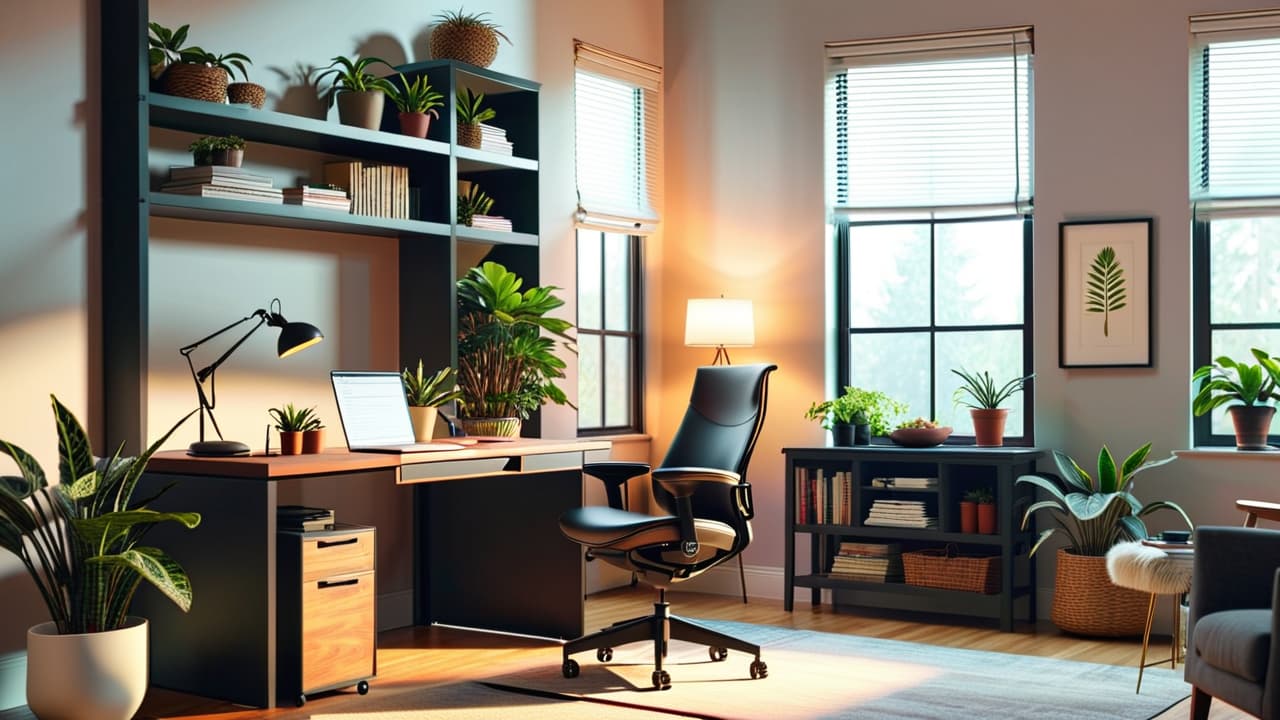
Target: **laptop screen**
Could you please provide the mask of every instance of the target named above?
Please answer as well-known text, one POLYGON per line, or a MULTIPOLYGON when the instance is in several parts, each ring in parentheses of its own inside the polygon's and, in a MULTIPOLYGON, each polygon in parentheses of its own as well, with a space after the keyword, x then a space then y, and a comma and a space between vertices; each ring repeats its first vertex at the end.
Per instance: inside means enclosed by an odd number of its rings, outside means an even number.
POLYGON ((412 444, 414 436, 405 393, 400 374, 395 372, 355 372, 333 371, 331 377, 341 421, 349 448, 373 447, 412 444))

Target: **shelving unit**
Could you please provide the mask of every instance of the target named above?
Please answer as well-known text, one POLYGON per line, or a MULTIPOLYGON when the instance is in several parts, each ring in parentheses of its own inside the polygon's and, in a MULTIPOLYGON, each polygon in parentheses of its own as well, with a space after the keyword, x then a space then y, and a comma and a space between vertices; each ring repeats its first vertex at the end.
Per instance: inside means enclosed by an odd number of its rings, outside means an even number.
MULTIPOLYGON (((449 60, 408 64, 395 69, 411 80, 423 74, 446 101, 425 140, 399 134, 394 104, 388 102, 380 132, 243 105, 210 103, 151 92, 146 64, 148 1, 138 0, 114 5, 101 21, 102 111, 102 309, 103 403, 108 447, 124 442, 132 453, 141 449, 146 433, 148 325, 148 254, 150 217, 168 217, 203 222, 234 223, 397 239, 400 282, 400 360, 407 367, 421 358, 431 367, 456 364, 456 280, 459 244, 481 245, 531 285, 539 283, 538 251, 539 237, 538 83, 449 60), (356 215, 315 208, 186 196, 160 192, 157 179, 165 170, 151 164, 149 135, 152 128, 207 135, 239 135, 251 143, 301 150, 324 161, 359 160, 408 166, 410 185, 419 191, 418 216, 408 219, 356 215), (505 129, 515 151, 509 156, 456 145, 454 90, 464 86, 485 94, 485 104, 498 112, 492 123, 505 129), (512 233, 456 225, 456 190, 459 180, 476 181, 495 201, 494 212, 512 219, 512 233)), ((526 432, 537 435, 541 429, 536 415, 525 423, 526 432)))
POLYGON ((916 449, 885 445, 828 448, 785 448, 786 473, 784 606, 792 611, 795 587, 809 588, 813 605, 821 603, 821 590, 831 590, 834 606, 864 606, 998 618, 1002 631, 1012 631, 1016 613, 1032 621, 1035 617, 1034 560, 1027 555, 1035 538, 1034 526, 1020 529, 1022 514, 1035 495, 1030 487, 1014 485, 1017 476, 1035 471, 1036 460, 1046 453, 1040 449, 1011 447, 985 448, 950 446, 916 449), (894 582, 882 583, 857 581, 830 575, 830 565, 841 542, 896 542, 904 551, 943 548, 952 543, 960 554, 999 555, 1001 563, 1000 592, 993 595, 931 588, 894 582), (820 469, 824 477, 846 472, 851 479, 849 498, 851 524, 798 522, 798 483, 820 469), (869 526, 864 523, 874 499, 923 500, 930 515, 937 518, 937 529, 869 526), (991 490, 996 499, 998 528, 995 534, 960 533, 959 502, 966 492, 981 487, 991 490), (938 478, 934 488, 872 488, 872 479, 885 477, 938 478), (809 542, 809 568, 800 573, 796 566, 797 535, 809 542))

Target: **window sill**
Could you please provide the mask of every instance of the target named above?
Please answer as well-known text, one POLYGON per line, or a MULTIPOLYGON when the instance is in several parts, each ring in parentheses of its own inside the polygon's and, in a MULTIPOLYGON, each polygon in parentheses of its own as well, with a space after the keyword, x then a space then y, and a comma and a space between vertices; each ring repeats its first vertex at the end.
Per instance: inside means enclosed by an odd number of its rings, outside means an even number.
POLYGON ((1210 459, 1214 460, 1247 461, 1280 461, 1280 448, 1273 446, 1266 450, 1239 450, 1231 446, 1208 446, 1181 450, 1176 450, 1172 452, 1177 457, 1197 460, 1210 459))

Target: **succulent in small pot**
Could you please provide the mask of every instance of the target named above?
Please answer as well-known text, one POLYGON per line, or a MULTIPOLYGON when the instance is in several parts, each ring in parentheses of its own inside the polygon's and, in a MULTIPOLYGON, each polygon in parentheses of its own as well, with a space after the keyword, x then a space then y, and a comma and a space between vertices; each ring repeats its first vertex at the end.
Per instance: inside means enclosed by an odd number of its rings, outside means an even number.
POLYGON ((420 359, 415 373, 406 368, 402 371, 402 378, 413 424, 416 442, 428 442, 433 438, 439 406, 461 398, 461 391, 456 386, 456 380, 451 367, 445 366, 429 377, 424 374, 423 363, 420 359))
POLYGON ((468 88, 463 87, 458 89, 456 93, 456 109, 458 144, 472 148, 480 148, 482 136, 481 124, 496 117, 496 110, 482 107, 483 93, 475 94, 468 88))
POLYGON ((488 67, 496 57, 500 38, 510 43, 510 39, 500 30, 498 25, 489 20, 487 12, 467 13, 461 8, 457 11, 445 11, 434 16, 437 21, 430 37, 429 46, 433 58, 458 60, 480 67, 488 67))
POLYGON ((373 75, 368 69, 372 65, 379 64, 390 67, 387 62, 377 57, 369 56, 353 60, 344 56, 335 56, 326 70, 316 77, 317 87, 325 80, 329 80, 329 88, 323 92, 327 102, 337 102, 339 117, 339 122, 346 125, 375 130, 379 129, 386 94, 394 92, 395 88, 386 78, 373 75))
POLYGON ((433 89, 425 74, 419 76, 412 81, 408 80, 399 72, 400 85, 391 84, 387 94, 398 108, 402 134, 425 139, 428 132, 431 118, 438 117, 437 107, 443 106, 443 95, 433 89))
POLYGON ((268 409, 268 413, 280 434, 281 448, 281 455, 294 455, 303 453, 303 432, 315 430, 323 427, 315 413, 315 408, 297 408, 289 402, 281 407, 268 409))

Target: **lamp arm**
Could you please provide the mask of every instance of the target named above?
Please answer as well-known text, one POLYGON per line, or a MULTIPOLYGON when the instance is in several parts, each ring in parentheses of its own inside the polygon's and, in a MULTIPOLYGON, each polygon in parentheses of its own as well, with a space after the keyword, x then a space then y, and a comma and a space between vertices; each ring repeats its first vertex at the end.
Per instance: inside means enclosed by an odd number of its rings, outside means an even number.
POLYGON ((200 340, 180 349, 180 353, 187 357, 190 363, 190 352, 205 342, 257 316, 258 322, 220 356, 195 374, 197 383, 203 382, 207 378, 224 362, 259 328, 268 320, 269 315, 266 310, 259 309, 252 314, 223 328, 200 340))

